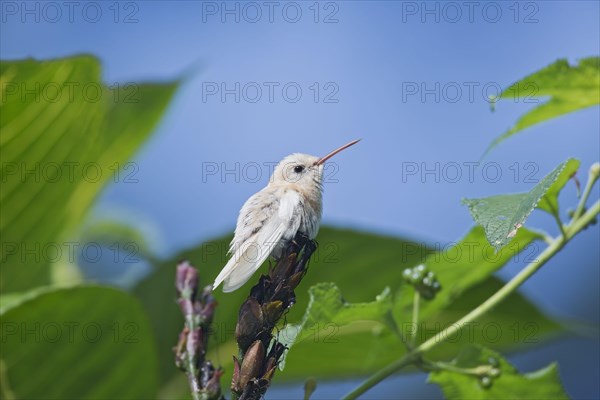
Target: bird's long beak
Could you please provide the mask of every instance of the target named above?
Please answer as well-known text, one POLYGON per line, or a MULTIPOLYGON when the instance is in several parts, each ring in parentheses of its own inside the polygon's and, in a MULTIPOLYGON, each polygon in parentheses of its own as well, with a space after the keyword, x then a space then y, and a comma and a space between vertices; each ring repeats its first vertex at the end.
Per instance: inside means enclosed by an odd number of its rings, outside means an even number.
POLYGON ((314 164, 316 166, 321 165, 326 161, 335 155, 344 150, 359 142, 361 140, 359 139, 348 143, 344 145, 324 156, 317 160, 314 164))

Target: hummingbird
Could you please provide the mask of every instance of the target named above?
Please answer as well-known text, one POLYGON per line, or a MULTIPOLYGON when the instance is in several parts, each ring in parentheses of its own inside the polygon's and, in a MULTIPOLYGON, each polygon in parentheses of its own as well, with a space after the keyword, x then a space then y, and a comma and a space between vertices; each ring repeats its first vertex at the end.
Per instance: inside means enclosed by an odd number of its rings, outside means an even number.
POLYGON ((299 233, 313 240, 317 235, 322 214, 322 181, 325 162, 335 155, 360 141, 354 140, 321 157, 298 153, 291 154, 278 163, 266 187, 250 197, 241 208, 237 221, 235 233, 228 252, 232 256, 216 278, 213 287, 213 291, 223 282, 223 292, 231 292, 243 286, 270 255, 279 260, 290 241, 299 233))

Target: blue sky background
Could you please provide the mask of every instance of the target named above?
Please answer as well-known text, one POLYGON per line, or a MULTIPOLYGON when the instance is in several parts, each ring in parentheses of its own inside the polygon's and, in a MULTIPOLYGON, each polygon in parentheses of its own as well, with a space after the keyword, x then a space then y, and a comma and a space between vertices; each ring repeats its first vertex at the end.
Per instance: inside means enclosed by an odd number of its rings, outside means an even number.
MULTIPOLYGON (((222 2, 174 1, 120 2, 116 24, 112 2, 94 3, 103 12, 96 23, 88 22, 95 13, 83 14, 84 1, 74 13, 72 23, 66 11, 53 23, 54 14, 25 15, 8 13, 4 1, 0 41, 2 59, 60 57, 91 52, 102 60, 105 80, 110 83, 187 77, 156 133, 135 157, 138 183, 112 184, 102 195, 95 211, 98 216, 124 215, 147 232, 164 256, 233 230, 238 211, 246 198, 266 184, 269 170, 266 166, 255 181, 255 169, 246 169, 245 181, 242 166, 276 162, 293 151, 321 155, 352 139, 363 138, 363 142, 335 158, 334 180, 325 184, 324 223, 410 237, 429 243, 447 243, 459 239, 473 224, 467 209, 460 204, 461 198, 529 190, 540 178, 571 155, 582 160, 581 180, 585 182, 588 166, 600 158, 599 107, 595 107, 535 126, 503 143, 483 161, 490 167, 476 169, 471 181, 464 163, 477 162, 488 144, 535 104, 509 100, 500 102, 493 113, 482 89, 487 86, 490 94, 562 57, 574 61, 600 53, 600 7, 598 1, 555 1, 519 2, 478 2, 471 17, 461 1, 447 7, 445 2, 355 1, 319 3, 319 23, 314 22, 313 2, 297 2, 303 15, 293 24, 296 9, 279 2, 270 23, 265 6, 257 23, 244 21, 255 17, 253 8, 243 11, 243 3, 227 2, 227 7, 240 7, 240 23, 230 14, 221 22, 222 2), (255 82, 264 89, 260 100, 254 103, 228 95, 223 103, 219 95, 207 95, 206 87, 224 82, 229 87, 255 82), (208 164, 232 168, 240 162, 240 176, 202 175, 208 164), (440 84, 439 101, 434 96, 406 95, 406 85, 433 87, 440 84), (298 102, 286 101, 281 89, 288 82, 303 89, 298 102), (407 167, 434 169, 439 164, 439 182, 433 174, 406 176, 407 167), (265 82, 279 83, 270 103, 265 82), (323 102, 334 87, 336 103, 323 102), (462 176, 453 183, 455 166, 460 164, 462 176), (208 15, 202 11, 215 5, 218 15, 208 15), (335 24, 322 21, 334 11, 335 24), (319 88, 318 103, 314 99, 315 81, 319 88), (475 87, 470 100, 467 84, 475 87), (423 15, 425 7, 438 13, 423 15), (497 168, 503 175, 494 180, 497 168), (458 5, 463 15, 455 16, 458 5)), ((524 293, 548 313, 558 318, 591 322, 597 328, 599 311, 599 231, 596 227, 583 233, 522 288, 524 293)), ((600 350, 595 340, 577 340, 554 343, 513 359, 519 367, 532 370, 558 358, 568 391, 576 397, 597 397, 600 350)), ((393 379, 372 395, 395 397, 395 389, 423 382, 421 376, 393 379)), ((556 234, 554 220, 541 213, 533 213, 527 224, 556 234)), ((438 390, 418 387, 405 396, 438 397, 438 390)), ((340 396, 340 384, 321 387, 321 396, 340 396)), ((564 207, 577 201, 571 185, 560 199, 564 207)), ((499 274, 504 278, 512 276, 519 267, 513 264, 499 274)), ((250 85, 246 97, 255 97, 250 85)), ((273 390, 274 397, 285 393, 273 390)))

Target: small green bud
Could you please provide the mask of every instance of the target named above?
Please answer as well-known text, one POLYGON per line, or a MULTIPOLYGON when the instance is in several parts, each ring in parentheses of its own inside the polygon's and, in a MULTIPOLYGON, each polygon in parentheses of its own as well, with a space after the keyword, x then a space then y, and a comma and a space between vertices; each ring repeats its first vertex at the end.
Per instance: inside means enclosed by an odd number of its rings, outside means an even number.
POLYGON ((492 385, 492 380, 490 377, 486 376, 482 376, 479 380, 480 386, 485 389, 489 389, 492 385))
POLYGON ((405 281, 411 285, 420 293, 422 297, 429 300, 435 297, 436 292, 440 290, 441 286, 437 280, 434 273, 428 270, 425 265, 421 264, 411 269, 405 269, 402 274, 405 281))
POLYGON ((590 176, 593 179, 597 179, 600 175, 600 162, 595 162, 590 168, 589 172, 590 176))
POLYGON ((311 377, 310 377, 305 381, 304 390, 304 400, 309 400, 311 395, 313 394, 317 387, 317 382, 315 378, 311 377))
POLYGON ((500 365, 499 361, 495 357, 491 357, 489 358, 488 359, 488 364, 492 366, 493 367, 498 368, 500 365))

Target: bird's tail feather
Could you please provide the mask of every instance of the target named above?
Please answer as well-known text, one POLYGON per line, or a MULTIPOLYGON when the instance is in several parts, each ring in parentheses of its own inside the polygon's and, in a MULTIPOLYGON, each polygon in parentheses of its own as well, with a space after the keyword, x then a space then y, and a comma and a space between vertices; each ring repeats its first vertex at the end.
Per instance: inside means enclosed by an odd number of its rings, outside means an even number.
POLYGON ((216 278, 213 284, 213 290, 215 290, 227 277, 235 267, 236 263, 237 264, 235 255, 234 255, 223 268, 219 274, 216 278))
POLYGON ((223 292, 231 292, 237 289, 246 283, 254 273, 270 255, 282 236, 284 227, 281 224, 271 229, 263 229, 254 237, 249 239, 242 244, 222 270, 215 280, 213 286, 213 290, 223 282, 223 292))
POLYGON ((236 266, 228 276, 224 279, 223 290, 226 293, 231 292, 239 288, 246 283, 261 265, 264 260, 269 256, 265 257, 259 261, 248 261, 243 259, 238 262, 236 266))

